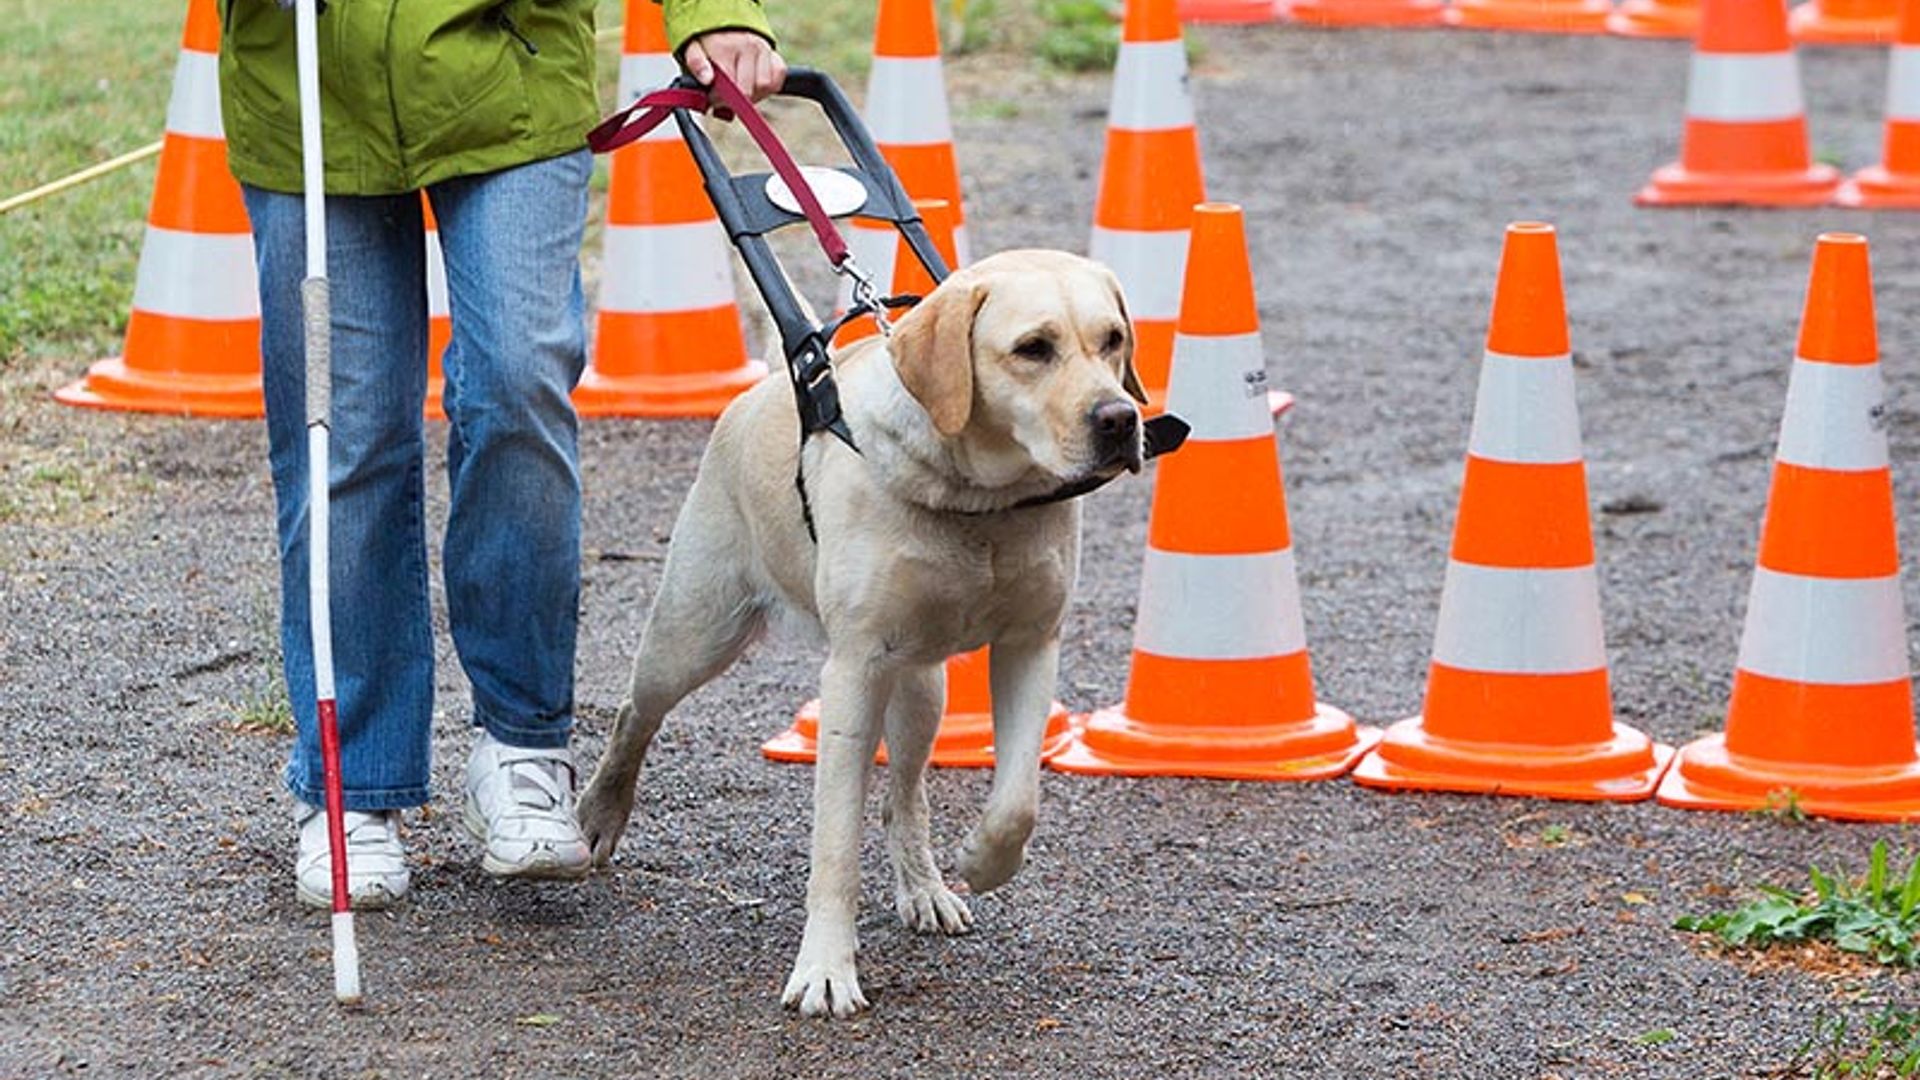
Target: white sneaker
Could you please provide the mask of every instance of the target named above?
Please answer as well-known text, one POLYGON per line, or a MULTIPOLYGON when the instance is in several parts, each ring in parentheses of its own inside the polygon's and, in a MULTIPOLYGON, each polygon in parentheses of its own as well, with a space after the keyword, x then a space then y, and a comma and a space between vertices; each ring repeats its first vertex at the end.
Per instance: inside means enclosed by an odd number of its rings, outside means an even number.
POLYGON ((486 846, 481 866, 487 873, 509 877, 576 879, 590 871, 590 853, 574 814, 576 775, 569 751, 516 748, 504 745, 482 731, 468 762, 464 819, 469 832, 486 846))
MULTIPOLYGON (((351 906, 356 909, 381 909, 403 898, 410 886, 410 874, 398 833, 399 812, 390 811, 366 813, 348 810, 344 815, 348 864, 348 883, 351 906)), ((296 812, 299 835, 299 852, 296 867, 296 896, 301 903, 314 908, 330 909, 332 896, 331 858, 325 809, 299 801, 296 812)))

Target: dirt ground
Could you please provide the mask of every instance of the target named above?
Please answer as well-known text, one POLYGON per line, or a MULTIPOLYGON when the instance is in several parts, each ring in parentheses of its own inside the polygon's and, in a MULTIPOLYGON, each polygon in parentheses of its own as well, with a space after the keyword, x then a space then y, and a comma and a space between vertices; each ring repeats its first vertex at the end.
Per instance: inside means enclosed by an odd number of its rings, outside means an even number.
MULTIPOLYGON (((417 862, 413 901, 360 922, 370 1006, 350 1015, 329 1005, 326 921, 293 903, 290 811, 274 780, 285 739, 236 730, 235 714, 272 684, 274 571, 263 427, 67 411, 43 395, 82 368, 79 359, 15 372, 4 403, 12 486, 38 492, 0 533, 0 1076, 169 1075, 328 1077, 942 1075, 985 1076, 1745 1077, 1783 1075, 1820 1014, 1914 1000, 1912 977, 1733 962, 1668 927, 1678 914, 1724 908, 1756 883, 1798 884, 1809 862, 1858 869, 1873 838, 1913 849, 1909 830, 1508 799, 1380 795, 1351 786, 1045 777, 1042 825, 1025 875, 974 906, 980 927, 967 939, 926 941, 901 929, 888 904, 877 828, 867 847, 861 978, 876 1008, 854 1022, 802 1022, 776 1000, 801 928, 810 771, 765 763, 755 750, 812 691, 818 656, 776 640, 673 716, 644 775, 636 818, 613 870, 577 887, 501 884, 485 878, 451 808, 467 743, 463 683, 443 636, 435 810, 409 819, 417 862)), ((1621 719, 1674 743, 1720 726, 1812 239, 1823 228, 1861 228, 1873 238, 1903 533, 1920 537, 1916 218, 1837 212, 1641 212, 1628 196, 1677 146, 1687 53, 1684 44, 1430 32, 1335 33, 1271 27, 1206 32, 1195 82, 1211 195, 1246 204, 1274 380, 1301 398, 1282 435, 1308 631, 1323 698, 1376 722, 1418 709, 1502 227, 1539 218, 1560 226, 1617 706, 1621 719)), ((704 423, 593 422, 585 427, 586 547, 579 753, 591 763, 610 724, 674 513, 707 432, 704 423)), ((1085 245, 1107 92, 1103 78, 1053 79, 997 104, 993 60, 957 64, 956 121, 977 248, 1085 245)), ((1077 709, 1113 702, 1123 691, 1150 484, 1134 480, 1089 500, 1084 581, 1071 618, 1060 696, 1077 709)), ((1873 51, 1804 54, 1816 150, 1853 167, 1877 157, 1884 59, 1873 51)), ((985 794, 986 775, 946 770, 932 779, 937 841, 957 841, 985 794)))

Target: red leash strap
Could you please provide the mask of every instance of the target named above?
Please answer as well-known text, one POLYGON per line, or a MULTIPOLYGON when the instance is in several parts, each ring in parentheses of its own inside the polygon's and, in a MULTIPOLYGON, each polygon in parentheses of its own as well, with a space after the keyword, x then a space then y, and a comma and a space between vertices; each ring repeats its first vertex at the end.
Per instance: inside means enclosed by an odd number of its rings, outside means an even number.
POLYGON ((608 153, 642 137, 665 120, 674 110, 685 109, 705 113, 711 109, 714 97, 740 120, 776 172, 791 190, 831 265, 838 270, 850 255, 845 241, 826 213, 793 158, 744 92, 722 70, 714 69, 711 93, 681 88, 668 88, 650 92, 603 121, 587 135, 588 145, 597 153, 608 153))

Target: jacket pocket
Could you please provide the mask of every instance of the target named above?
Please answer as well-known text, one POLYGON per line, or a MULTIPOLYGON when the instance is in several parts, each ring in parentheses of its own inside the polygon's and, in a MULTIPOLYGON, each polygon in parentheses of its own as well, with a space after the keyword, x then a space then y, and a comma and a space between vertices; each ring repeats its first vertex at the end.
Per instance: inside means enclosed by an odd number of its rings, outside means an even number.
POLYGON ((497 4, 424 26, 417 42, 394 42, 396 111, 407 157, 419 162, 509 143, 527 133, 530 113, 524 68, 532 54, 509 26, 525 34, 511 4, 497 4))

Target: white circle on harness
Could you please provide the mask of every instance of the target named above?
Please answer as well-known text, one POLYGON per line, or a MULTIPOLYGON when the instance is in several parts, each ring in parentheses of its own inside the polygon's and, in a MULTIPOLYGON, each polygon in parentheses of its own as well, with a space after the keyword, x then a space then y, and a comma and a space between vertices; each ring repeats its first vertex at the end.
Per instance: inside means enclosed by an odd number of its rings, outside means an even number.
MULTIPOLYGON (((859 210, 867 201, 867 189, 858 179, 838 170, 819 166, 800 166, 801 176, 812 189, 822 208, 829 217, 842 217, 859 210)), ((793 214, 803 214, 800 204, 787 184, 778 174, 767 177, 765 188, 766 195, 776 206, 793 214)))

